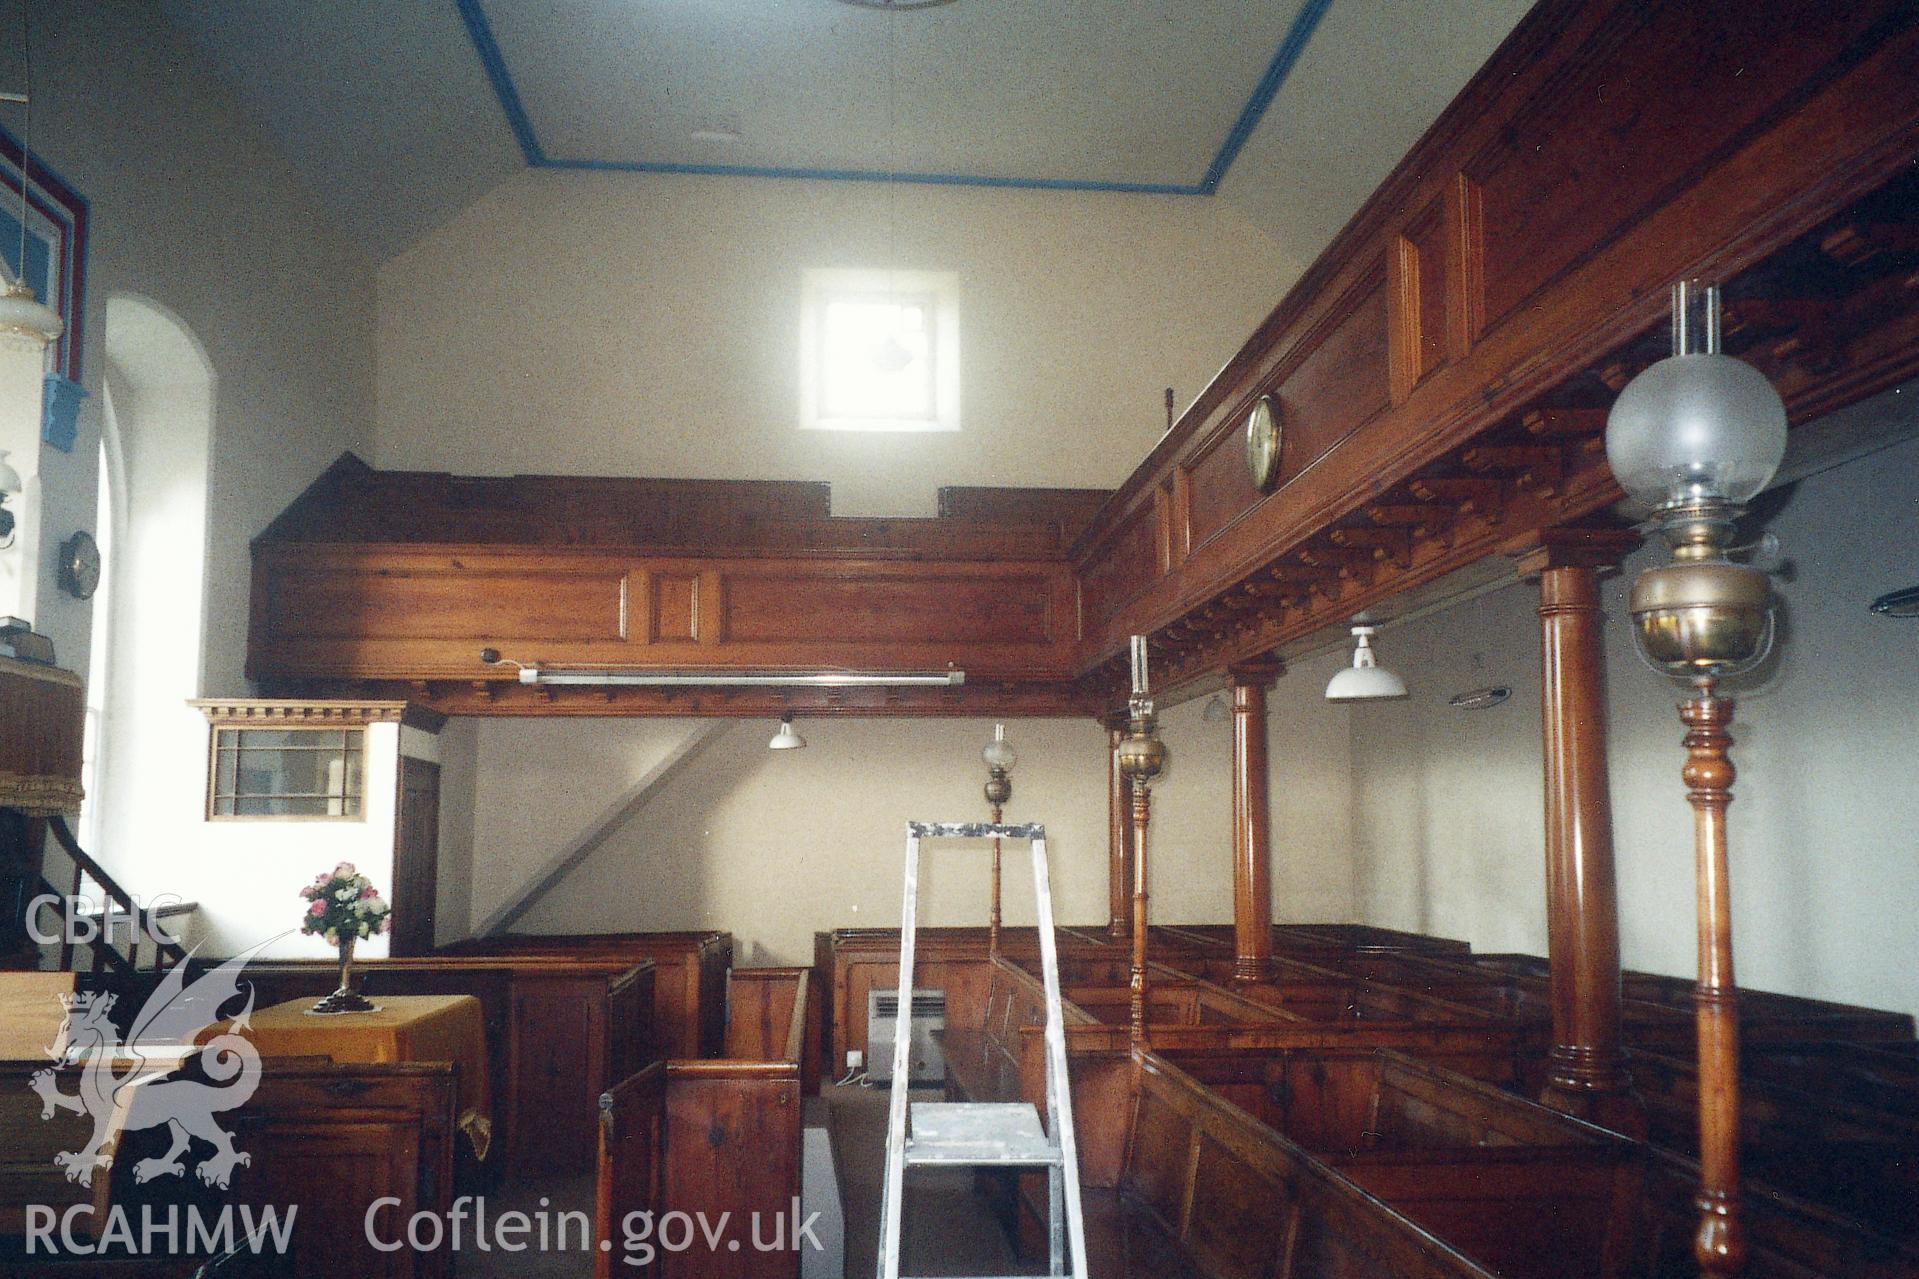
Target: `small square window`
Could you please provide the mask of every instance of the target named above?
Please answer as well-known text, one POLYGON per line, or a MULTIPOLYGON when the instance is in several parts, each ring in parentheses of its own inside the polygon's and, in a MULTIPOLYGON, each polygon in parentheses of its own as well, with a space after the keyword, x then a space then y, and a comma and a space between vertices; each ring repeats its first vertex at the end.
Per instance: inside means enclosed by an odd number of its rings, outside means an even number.
POLYGON ((883 431, 946 431, 959 430, 957 277, 953 273, 809 269, 804 275, 801 358, 802 426, 811 429, 883 431))
POLYGON ((363 819, 365 729, 246 729, 219 727, 215 728, 208 814, 214 818, 272 818, 363 819))

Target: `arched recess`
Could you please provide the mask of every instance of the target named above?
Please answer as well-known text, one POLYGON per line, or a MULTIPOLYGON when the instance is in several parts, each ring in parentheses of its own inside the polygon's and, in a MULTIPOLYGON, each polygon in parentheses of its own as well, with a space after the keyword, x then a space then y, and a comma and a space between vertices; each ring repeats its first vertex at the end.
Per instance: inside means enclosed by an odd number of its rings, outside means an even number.
POLYGON ((100 740, 98 849, 93 851, 135 893, 189 895, 194 826, 204 799, 205 724, 186 701, 203 693, 210 462, 216 374, 203 346, 188 326, 162 304, 138 295, 116 294, 107 300, 105 334, 108 467, 118 446, 118 483, 109 598, 95 605, 107 609, 107 658, 94 669, 107 680, 100 740))
POLYGON ((95 513, 91 529, 101 555, 101 572, 91 607, 86 676, 86 718, 82 779, 85 795, 79 832, 83 847, 101 848, 104 819, 106 732, 110 709, 112 643, 120 552, 127 544, 125 457, 119 429, 117 408, 111 384, 103 386, 97 456, 95 513))

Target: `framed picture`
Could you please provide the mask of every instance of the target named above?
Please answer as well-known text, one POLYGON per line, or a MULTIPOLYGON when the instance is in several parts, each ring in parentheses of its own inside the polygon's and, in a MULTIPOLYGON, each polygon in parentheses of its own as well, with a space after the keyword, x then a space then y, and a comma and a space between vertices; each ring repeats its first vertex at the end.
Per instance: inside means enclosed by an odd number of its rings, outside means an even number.
MULTIPOLYGON (((26 279, 43 301, 59 312, 66 324, 52 361, 52 370, 76 388, 81 381, 81 361, 84 348, 84 297, 88 218, 88 202, 36 155, 27 165, 26 279)), ((21 278, 20 250, 21 170, 24 154, 19 138, 0 126, 0 259, 10 277, 21 278)))

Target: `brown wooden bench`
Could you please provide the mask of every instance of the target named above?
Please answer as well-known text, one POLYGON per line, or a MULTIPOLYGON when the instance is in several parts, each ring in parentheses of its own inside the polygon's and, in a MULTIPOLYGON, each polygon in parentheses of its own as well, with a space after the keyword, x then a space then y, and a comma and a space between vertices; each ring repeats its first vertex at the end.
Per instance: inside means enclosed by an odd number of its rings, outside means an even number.
POLYGON ((655 1021, 660 1037, 660 1051, 667 1056, 687 1058, 719 1056, 724 1050, 727 974, 733 962, 734 940, 728 931, 683 931, 610 934, 577 934, 557 935, 511 934, 466 940, 441 948, 444 955, 595 957, 625 961, 630 965, 649 960, 655 967, 655 1021))
MULTIPOLYGON (((799 1273, 800 1254, 794 1247, 764 1253, 751 1246, 750 1225, 787 1217, 800 1194, 804 1064, 819 1023, 812 1011, 810 969, 735 970, 735 1002, 725 1041, 743 1056, 714 1059, 673 1059, 637 1072, 601 1097, 596 1212, 600 1237, 623 1253, 627 1218, 639 1211, 701 1213, 712 1223, 726 1213, 730 1234, 713 1251, 697 1235, 690 1251, 659 1252, 652 1272, 670 1279, 791 1278, 799 1273)), ((624 1261, 601 1274, 635 1273, 624 1261)))
MULTIPOLYGON (((1491 1241, 1475 1241, 1476 1222, 1450 1219, 1454 1202, 1405 1150, 1436 1145, 1510 1151, 1526 1145, 1547 1146, 1584 1127, 1477 1082, 1457 1079, 1395 1054, 1313 1053, 1257 1054, 1219 1050, 1172 1055, 1180 1069, 1477 1258, 1513 1235, 1503 1226, 1491 1241)), ((1754 1254, 1745 1274, 1766 1278, 1919 1275, 1919 1249, 1862 1227, 1857 1218, 1754 1181, 1746 1186, 1745 1211, 1754 1254)), ((1644 1147, 1647 1184, 1627 1233, 1626 1274, 1663 1279, 1691 1279, 1698 1272, 1691 1252, 1698 1173, 1696 1163, 1674 1151, 1644 1147)), ((1530 1156, 1508 1155, 1505 1164, 1484 1169, 1485 1186, 1509 1177, 1515 1202, 1534 1196, 1537 1186, 1553 1185, 1555 1201, 1566 1195, 1592 1197, 1601 1188, 1597 1175, 1555 1155, 1554 1180, 1542 1180, 1530 1156)), ((1666 1115, 1672 1125, 1686 1127, 1694 1113, 1678 1103, 1666 1115)))
MULTIPOLYGON (((1828 1091, 1809 1091, 1748 1077, 1741 1082, 1740 1137, 1742 1173, 1748 1181, 1775 1188, 1794 1198, 1822 1205, 1857 1222, 1860 1229, 1919 1246, 1919 1118, 1864 1106, 1828 1091)), ((1650 1122, 1649 1141, 1690 1161, 1698 1151, 1698 1072, 1694 1061, 1636 1051, 1627 1060, 1650 1122)))
MULTIPOLYGON (((1599 1276, 1625 1273, 1614 1222, 1629 1222, 1636 1181, 1632 1146, 1567 1119, 1557 1146, 1429 1145, 1318 1156, 1155 1054, 1139 1059, 1139 1091, 1126 1152, 1122 1191, 1139 1199, 1208 1279, 1280 1274, 1338 1279, 1380 1276, 1413 1279, 1441 1276, 1599 1276)), ((1407 1065, 1415 1076, 1429 1068, 1407 1065)))
MULTIPOLYGON (((1919 1274, 1919 1250, 1862 1228, 1854 1218, 1750 1181, 1742 1187, 1742 1213, 1749 1254, 1741 1279, 1912 1279, 1919 1274)), ((1692 1242, 1699 1221, 1696 1200, 1701 1174, 1696 1162, 1672 1152, 1649 1146, 1649 1178, 1644 1215, 1638 1231, 1645 1273, 1655 1279, 1694 1279, 1698 1274, 1692 1242)))
POLYGON ((1911 1119, 1919 1119, 1919 1054, 1912 1045, 1839 1043, 1749 1044, 1742 1049, 1741 1072, 1743 1077, 1788 1088, 1911 1119))
POLYGON ((252 1162, 234 1176, 233 1202, 297 1207, 289 1279, 334 1279, 342 1273, 372 1279, 436 1279, 454 1272, 452 1251, 376 1250, 368 1240, 368 1213, 378 1199, 395 1200, 373 1218, 373 1229, 384 1242, 406 1242, 407 1222, 419 1211, 444 1217, 451 1203, 457 1086, 451 1063, 361 1064, 304 1063, 272 1058, 265 1060, 258 1091, 232 1118, 236 1144, 253 1154, 252 1162))

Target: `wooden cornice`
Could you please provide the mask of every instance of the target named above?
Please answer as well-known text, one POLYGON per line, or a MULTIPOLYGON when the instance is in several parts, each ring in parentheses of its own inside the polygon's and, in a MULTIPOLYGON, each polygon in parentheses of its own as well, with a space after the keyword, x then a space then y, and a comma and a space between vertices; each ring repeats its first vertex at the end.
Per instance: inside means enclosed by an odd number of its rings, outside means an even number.
POLYGON ((375 723, 397 723, 436 734, 445 726, 445 715, 410 700, 262 698, 236 698, 232 699, 192 699, 187 704, 201 711, 211 725, 223 727, 276 727, 333 728, 360 727, 375 723))
POLYGON ((1573 527, 1559 526, 1531 531, 1508 542, 1500 550, 1514 559, 1518 573, 1526 578, 1557 568, 1584 568, 1599 571, 1613 570, 1641 544, 1642 538, 1638 531, 1611 526, 1573 527))
POLYGON ((297 681, 304 687, 340 686, 371 693, 404 694, 416 709, 426 709, 440 716, 537 717, 708 717, 776 719, 785 714, 808 718, 966 717, 1079 718, 1096 714, 1100 703, 1071 681, 1013 682, 981 680, 955 687, 918 687, 792 688, 580 686, 527 686, 495 679, 297 681))

